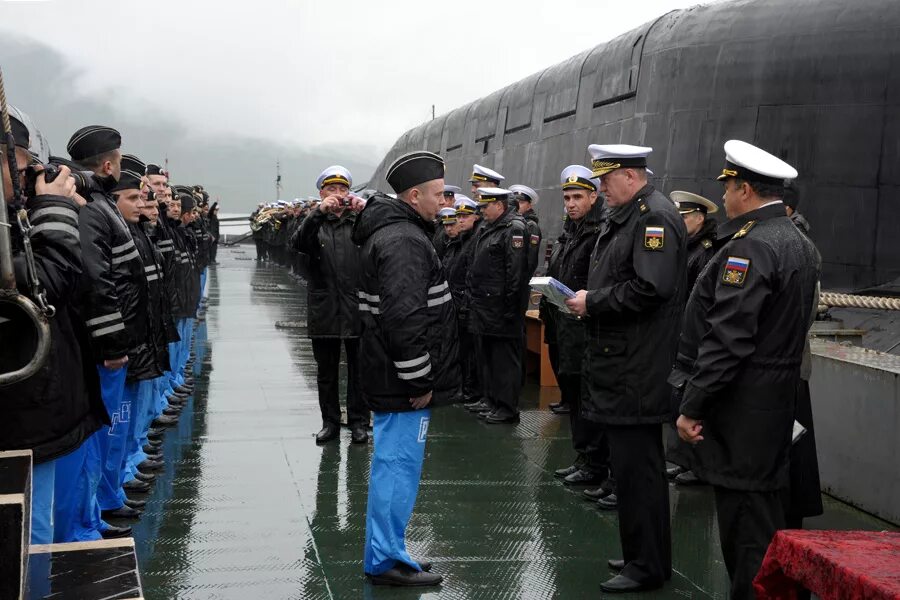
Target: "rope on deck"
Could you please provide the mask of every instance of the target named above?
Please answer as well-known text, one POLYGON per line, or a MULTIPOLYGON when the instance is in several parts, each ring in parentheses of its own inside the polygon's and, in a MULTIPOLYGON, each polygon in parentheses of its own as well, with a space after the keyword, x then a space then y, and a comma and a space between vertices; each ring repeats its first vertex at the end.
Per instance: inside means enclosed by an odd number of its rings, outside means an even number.
POLYGON ((881 310, 900 310, 900 298, 868 296, 864 296, 823 291, 820 295, 819 302, 820 311, 828 307, 853 308, 859 308, 881 310))

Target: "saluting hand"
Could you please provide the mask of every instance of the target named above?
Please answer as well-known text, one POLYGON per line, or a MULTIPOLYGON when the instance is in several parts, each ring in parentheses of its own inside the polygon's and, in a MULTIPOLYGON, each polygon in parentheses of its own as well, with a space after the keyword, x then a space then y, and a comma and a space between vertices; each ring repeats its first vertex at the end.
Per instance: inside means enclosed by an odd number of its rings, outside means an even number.
POLYGON ((587 316, 586 296, 588 292, 585 290, 579 290, 573 298, 569 298, 565 302, 570 311, 571 311, 578 316, 583 317, 587 316))
POLYGON ((702 421, 693 419, 684 415, 680 415, 676 423, 679 435, 682 440, 689 443, 694 444, 703 440, 702 432, 703 426, 702 421))
POLYGON ((427 394, 414 398, 410 398, 410 403, 414 409, 418 410, 426 407, 431 402, 432 396, 432 392, 428 392, 427 394))

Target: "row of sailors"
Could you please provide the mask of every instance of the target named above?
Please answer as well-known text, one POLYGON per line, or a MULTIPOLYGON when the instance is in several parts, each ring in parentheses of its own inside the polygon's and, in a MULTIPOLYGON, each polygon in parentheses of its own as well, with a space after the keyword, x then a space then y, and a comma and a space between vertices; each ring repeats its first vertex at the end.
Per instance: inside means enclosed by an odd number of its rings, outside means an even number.
MULTIPOLYGON (((25 232, 13 225, 13 255, 19 291, 37 301, 38 289, 31 286, 25 248, 26 235, 34 251, 35 272, 48 301, 56 310, 49 320, 52 349, 45 365, 34 376, 0 389, 4 413, 0 430, 0 450, 30 449, 34 457, 31 543, 74 542, 129 535, 132 528, 119 519, 138 519, 146 502, 139 495, 148 491, 165 461, 160 447, 165 429, 174 425, 193 390, 191 344, 209 263, 215 257, 217 209, 201 186, 170 186, 166 170, 121 152, 122 135, 110 126, 87 126, 72 134, 67 148, 70 158, 50 157, 50 164, 42 164, 40 150, 32 143, 41 137, 30 118, 15 109, 11 122, 20 179, 15 186, 4 163, 3 176, 4 194, 12 223, 16 209, 25 208, 33 228, 25 232), (27 185, 28 170, 35 174, 33 188, 27 185), (55 179, 44 175, 59 170, 55 179)), ((7 372, 27 362, 31 356, 29 344, 3 344, 0 371, 7 372)), ((2 340, 27 339, 28 325, 19 317, 0 320, 2 340)))

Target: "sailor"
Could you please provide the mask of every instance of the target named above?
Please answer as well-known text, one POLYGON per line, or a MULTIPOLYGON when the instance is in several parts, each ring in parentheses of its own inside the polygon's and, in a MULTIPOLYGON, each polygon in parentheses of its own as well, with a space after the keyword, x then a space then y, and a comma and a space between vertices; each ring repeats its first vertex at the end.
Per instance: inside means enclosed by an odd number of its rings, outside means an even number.
POLYGON ((471 194, 477 201, 479 188, 486 187, 498 187, 505 178, 505 177, 496 171, 478 164, 474 164, 472 174, 469 180, 471 187, 471 194))
POLYGON ((620 538, 624 559, 609 562, 611 568, 621 573, 600 585, 606 592, 627 592, 661 587, 671 576, 671 544, 668 490, 662 444, 662 424, 670 420, 670 394, 667 377, 673 361, 679 323, 685 295, 686 235, 684 224, 673 203, 647 182, 646 167, 651 148, 619 144, 589 146, 594 176, 601 179, 600 191, 606 198, 609 216, 599 234, 593 253, 586 287, 566 303, 575 314, 587 318, 587 347, 582 375, 587 392, 582 409, 583 416, 606 426, 617 489, 620 538))
POLYGON ((361 383, 362 392, 374 414, 374 451, 372 456, 367 510, 364 570, 373 584, 422 586, 440 584, 442 576, 430 573, 431 565, 412 559, 406 550, 405 533, 417 495, 432 407, 458 400, 459 378, 455 308, 445 272, 431 242, 432 225, 442 201, 444 162, 437 154, 421 151, 400 156, 389 168, 385 179, 398 195, 397 200, 379 193, 371 197, 357 220, 352 239, 362 247, 359 307, 363 323, 360 371, 368 375, 361 383))
POLYGON ((445 184, 444 188, 443 199, 441 208, 455 208, 456 196, 457 194, 461 194, 461 188, 455 185, 445 184))
MULTIPOLYGON (((443 259, 446 246, 448 242, 448 233, 438 220, 435 233, 433 237, 433 243, 439 257, 443 259)), ((443 198, 441 205, 441 209, 448 209, 455 212, 455 196, 462 191, 458 186, 449 185, 445 184, 443 198)))
POLYGON ((481 368, 482 396, 481 405, 473 410, 489 424, 513 424, 519 422, 519 395, 522 385, 522 364, 524 340, 525 313, 529 296, 528 253, 527 244, 528 230, 524 221, 509 204, 510 191, 502 188, 484 187, 479 189, 478 199, 484 221, 474 243, 472 260, 467 276, 466 286, 469 299, 469 330, 478 337, 480 347, 478 361, 481 368))
POLYGON ((752 583, 775 531, 785 526, 783 497, 789 484, 789 456, 803 348, 814 312, 820 257, 812 242, 791 223, 783 206, 784 179, 794 179, 798 172, 786 162, 744 141, 732 140, 725 143, 726 162, 719 179, 724 184, 724 209, 729 220, 719 228, 718 251, 696 283, 685 311, 684 326, 678 346, 678 362, 670 380, 682 396, 677 426, 682 439, 695 445, 692 465, 698 476, 713 484, 723 557, 731 580, 731 597, 737 600, 755 598, 752 583))
MULTIPOLYGON (((47 320, 52 348, 44 366, 27 379, 0 387, 0 404, 4 406, 0 429, 0 451, 30 449, 34 463, 31 479, 31 545, 99 539, 100 535, 82 517, 82 510, 92 502, 84 466, 87 454, 86 441, 109 420, 102 402, 96 370, 83 367, 91 364, 91 350, 78 307, 79 277, 82 266, 75 184, 68 167, 62 167, 56 179, 48 183, 41 174, 36 177, 33 197, 23 198, 32 228, 30 236, 37 277, 55 314, 47 320)), ((14 211, 15 199, 4 138, 0 143, 0 167, 5 204, 0 209, 6 211, 12 227, 12 267, 18 291, 37 304, 38 300, 29 284, 28 266, 14 211)), ((33 335, 34 326, 14 318, 0 318, 0 372, 9 372, 32 360, 30 343, 9 343, 13 340, 26 340, 33 335)), ((14 107, 9 107, 17 170, 24 171, 31 160, 29 153, 32 135, 14 107)))
MULTIPOLYGON (((715 218, 708 216, 718 212, 718 207, 711 201, 704 197, 685 191, 672 191, 669 196, 678 209, 684 220, 688 235, 687 252, 687 289, 691 290, 701 271, 717 251, 715 246, 717 222, 715 218)), ((666 460, 675 466, 667 469, 667 476, 678 485, 697 485, 703 483, 690 468, 690 447, 679 438, 673 422, 666 430, 667 442, 666 460)))
POLYGON ((537 214, 534 209, 539 200, 539 196, 535 190, 525 185, 517 184, 509 187, 512 194, 511 198, 519 215, 524 218, 528 229, 528 276, 530 277, 534 275, 540 261, 541 242, 543 237, 537 214))
POLYGON ((145 283, 142 263, 126 222, 111 194, 117 185, 121 172, 121 136, 115 129, 104 126, 87 126, 73 134, 66 148, 72 160, 94 173, 86 205, 80 211, 79 226, 83 258, 84 318, 91 335, 100 378, 103 399, 112 422, 94 435, 99 463, 88 460, 88 465, 98 471, 90 476, 95 485, 96 502, 92 522, 104 537, 118 537, 131 534, 131 527, 113 527, 100 518, 100 509, 123 507, 126 499, 119 480, 120 471, 109 458, 111 439, 124 432, 124 426, 118 424, 122 416, 122 402, 128 365, 128 351, 137 344, 131 333, 131 324, 143 318, 138 306, 145 283))
POLYGON ((466 292, 466 277, 471 264, 475 227, 480 217, 478 213, 478 203, 467 196, 457 193, 455 207, 457 235, 449 241, 444 258, 444 264, 457 312, 459 343, 459 362, 462 380, 463 402, 470 404, 477 404, 481 398, 481 388, 476 357, 475 338, 468 328, 468 318, 469 310, 466 292))
POLYGON ((308 331, 317 365, 317 380, 322 428, 316 435, 316 442, 321 444, 336 438, 340 431, 339 371, 342 345, 347 356, 347 423, 351 430, 351 442, 359 444, 368 442, 369 413, 358 388, 358 366, 359 338, 361 326, 358 305, 360 250, 352 238, 352 232, 362 206, 353 202, 349 192, 352 181, 350 171, 336 164, 320 172, 316 183, 321 199, 320 205, 305 218, 291 245, 308 258, 308 331))
MULTIPOLYGON (((559 351, 558 380, 562 401, 569 407, 572 441, 577 458, 570 467, 558 470, 554 473, 567 485, 590 485, 602 487, 602 492, 596 495, 602 498, 611 494, 611 488, 602 486, 609 477, 609 448, 603 426, 582 416, 581 411, 583 390, 581 374, 586 341, 585 321, 579 317, 556 310, 557 314, 553 315, 559 351)), ((603 201, 598 199, 598 185, 592 178, 591 170, 581 165, 569 165, 560 174, 563 200, 568 218, 568 233, 560 248, 555 269, 556 279, 573 290, 586 289, 591 255, 605 216, 603 201)))

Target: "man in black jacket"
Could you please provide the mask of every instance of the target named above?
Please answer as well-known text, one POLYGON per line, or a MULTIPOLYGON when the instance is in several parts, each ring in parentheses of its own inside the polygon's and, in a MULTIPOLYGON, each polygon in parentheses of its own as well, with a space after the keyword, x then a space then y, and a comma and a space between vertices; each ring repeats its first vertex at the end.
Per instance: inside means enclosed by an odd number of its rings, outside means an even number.
POLYGON ((652 148, 616 144, 589 146, 594 176, 601 178, 600 192, 605 195, 610 214, 600 232, 592 256, 587 286, 566 303, 572 311, 587 319, 587 346, 582 376, 588 393, 582 415, 606 426, 617 490, 620 538, 624 559, 610 561, 610 566, 622 572, 600 586, 604 592, 627 592, 660 587, 671 577, 671 542, 668 493, 662 442, 662 424, 671 420, 670 389, 666 381, 673 361, 685 291, 686 235, 684 224, 673 203, 647 183, 647 157, 652 148))
POLYGON ((416 152, 399 157, 388 170, 386 179, 398 195, 397 200, 379 193, 369 199, 355 226, 352 239, 363 248, 359 295, 362 328, 360 369, 366 376, 361 385, 362 394, 374 412, 374 447, 368 497, 364 571, 374 584, 422 586, 439 584, 443 578, 430 572, 430 565, 412 559, 405 548, 405 530, 414 507, 423 461, 431 407, 456 400, 459 394, 459 377, 455 310, 445 272, 432 244, 433 222, 442 199, 444 167, 443 159, 430 152, 416 152))
MULTIPOLYGON (((4 408, 0 429, 0 450, 30 449, 33 454, 31 521, 31 544, 82 541, 101 537, 81 517, 79 510, 92 500, 84 467, 86 455, 85 443, 108 419, 100 394, 98 377, 92 363, 88 334, 78 313, 77 301, 82 265, 74 182, 69 175, 69 167, 62 167, 56 180, 48 184, 38 175, 34 197, 24 199, 32 228, 30 236, 38 279, 55 314, 49 319, 51 344, 48 358, 38 372, 23 381, 0 387, 0 403, 4 408)), ((27 340, 34 327, 22 321, 20 313, 10 314, 0 306, 0 373, 19 368, 32 359, 26 344, 7 343, 10 340, 27 340)), ((38 302, 30 288, 22 240, 12 208, 15 202, 5 146, 0 145, 3 196, 7 203, 0 210, 6 210, 12 225, 14 274, 19 292, 38 302)), ((23 122, 10 115, 18 169, 24 169, 29 161, 30 132, 23 122)))
POLYGON ((529 289, 527 237, 528 233, 526 223, 509 204, 510 191, 500 188, 480 188, 479 197, 484 222, 474 243, 472 261, 467 277, 467 291, 469 310, 469 330, 479 338, 479 362, 481 366, 482 395, 481 406, 475 410, 488 424, 513 424, 519 421, 518 401, 522 383, 522 361, 524 338, 524 321, 529 289))
POLYGON ((475 201, 462 194, 457 194, 455 207, 457 235, 448 242, 443 261, 457 312, 459 344, 459 361, 462 379, 463 401, 469 404, 476 404, 480 401, 482 393, 476 358, 475 338, 468 328, 468 309, 466 290, 466 277, 471 264, 475 236, 474 229, 479 218, 478 205, 475 201))
POLYGON ((118 182, 121 172, 121 136, 116 130, 103 126, 88 126, 74 133, 66 147, 72 160, 94 173, 87 204, 80 211, 79 226, 83 259, 83 316, 90 331, 99 373, 103 398, 112 423, 95 434, 100 464, 90 465, 102 471, 97 481, 94 524, 104 537, 116 537, 128 535, 132 529, 111 526, 100 518, 100 506, 116 508, 123 505, 126 499, 119 480, 120 470, 114 460, 109 459, 111 438, 124 434, 124 427, 118 425, 122 410, 121 406, 127 372, 128 352, 136 343, 130 332, 140 319, 145 290, 142 264, 127 224, 111 195, 118 182))
POLYGON ((798 171, 780 159, 743 141, 731 140, 725 143, 726 165, 718 179, 723 181, 725 210, 730 220, 719 229, 721 248, 698 279, 685 310, 684 325, 678 347, 678 362, 670 380, 683 393, 677 426, 682 439, 694 445, 693 469, 714 486, 721 545, 725 563, 731 579, 731 597, 740 600, 755 598, 752 583, 775 531, 785 526, 783 497, 789 482, 789 458, 802 355, 816 295, 820 258, 812 242, 790 222, 781 199, 784 179, 795 179, 798 171))
MULTIPOLYGON (((687 289, 691 291, 700 273, 717 251, 715 244, 718 223, 714 217, 708 216, 718 212, 718 207, 711 201, 704 197, 686 191, 672 191, 670 197, 683 217, 689 238, 687 244, 687 289)), ((690 447, 679 438, 673 421, 667 431, 668 438, 666 460, 676 466, 667 469, 667 476, 678 485, 697 485, 703 483, 690 468, 690 447)))
MULTIPOLYGON (((559 357, 557 378, 562 399, 570 408, 569 414, 573 447, 576 453, 576 460, 570 467, 554 472, 567 485, 602 485, 609 477, 609 448, 603 426, 585 418, 581 411, 583 390, 581 373, 586 341, 585 323, 583 319, 551 307, 556 313, 553 317, 556 327, 559 357)), ((582 165, 570 165, 561 172, 561 186, 569 224, 568 233, 559 251, 556 279, 573 290, 586 289, 590 262, 590 257, 605 216, 603 202, 598 199, 597 183, 591 178, 591 171, 582 165)), ((590 498, 605 497, 612 493, 608 486, 590 498)))
POLYGON ((358 389, 358 362, 360 323, 358 292, 360 252, 351 235, 357 218, 357 211, 348 205, 352 201, 348 191, 352 181, 349 170, 337 165, 325 169, 318 177, 317 184, 322 202, 304 220, 290 245, 308 257, 308 331, 317 365, 317 385, 323 426, 316 436, 316 443, 325 443, 337 437, 340 430, 339 373, 342 342, 347 355, 347 423, 351 430, 351 443, 367 443, 368 436, 369 413, 358 389))
POLYGON ((509 187, 512 194, 511 199, 519 215, 525 220, 529 236, 527 241, 528 247, 528 265, 527 274, 529 278, 534 275, 539 265, 542 237, 542 233, 539 223, 539 219, 534 209, 539 200, 539 196, 535 190, 526 185, 516 184, 509 187))

